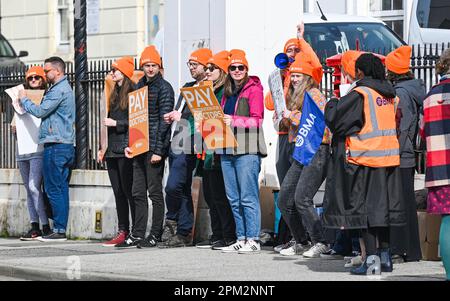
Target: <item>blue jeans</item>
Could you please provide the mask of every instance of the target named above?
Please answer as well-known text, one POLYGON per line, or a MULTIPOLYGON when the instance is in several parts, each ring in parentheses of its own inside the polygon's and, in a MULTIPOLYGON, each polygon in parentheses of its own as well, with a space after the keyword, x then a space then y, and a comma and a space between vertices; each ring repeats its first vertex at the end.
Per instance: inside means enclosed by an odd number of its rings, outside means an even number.
POLYGON ((194 221, 192 196, 191 189, 193 176, 193 172, 195 168, 197 159, 195 155, 175 154, 171 151, 169 155, 169 159, 170 171, 165 190, 166 192, 166 204, 167 208, 166 219, 174 221, 177 221, 177 234, 184 236, 188 236, 192 231, 194 221))
POLYGON ((44 151, 44 166, 43 170, 44 174, 44 181, 45 189, 52 207, 54 226, 54 233, 65 233, 67 228, 69 209, 69 180, 70 170, 74 164, 75 152, 73 145, 69 144, 46 144, 44 151))
POLYGON ((259 183, 258 179, 261 168, 261 159, 259 155, 246 155, 236 156, 222 155, 221 162, 227 197, 230 203, 236 224, 236 235, 239 240, 251 239, 254 240, 259 240, 261 227, 261 215, 259 195, 259 183))

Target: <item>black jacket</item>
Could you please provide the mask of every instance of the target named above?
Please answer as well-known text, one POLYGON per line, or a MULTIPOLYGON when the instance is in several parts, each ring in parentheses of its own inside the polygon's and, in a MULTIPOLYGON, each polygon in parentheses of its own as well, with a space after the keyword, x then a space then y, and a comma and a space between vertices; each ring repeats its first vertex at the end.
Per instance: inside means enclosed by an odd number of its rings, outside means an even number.
POLYGON ((397 95, 400 99, 399 108, 401 112, 400 131, 399 144, 400 142, 401 166, 403 168, 411 168, 415 167, 415 153, 414 151, 416 138, 418 131, 418 127, 419 113, 425 98, 425 89, 423 81, 414 79, 415 80, 407 80, 399 82, 394 85, 397 95))
POLYGON ((150 151, 151 154, 155 154, 167 158, 170 145, 170 126, 164 122, 164 115, 171 112, 174 106, 174 91, 170 83, 163 79, 162 75, 158 74, 148 82, 145 76, 139 81, 137 88, 139 89, 148 86, 148 97, 149 119, 149 129, 150 151))
MULTIPOLYGON (((369 227, 383 227, 391 225, 402 225, 404 221, 404 210, 401 199, 401 177, 399 168, 372 168, 348 163, 346 159, 346 137, 359 132, 364 125, 364 108, 363 97, 355 90, 340 99, 331 99, 325 108, 325 117, 327 125, 333 133, 332 148, 332 154, 327 175, 327 180, 324 201, 324 225, 329 228, 346 229, 361 229, 369 227)), ((388 98, 392 98, 396 96, 394 88, 386 81, 381 81, 367 78, 356 83, 356 86, 365 86, 373 89, 388 98)))
MULTIPOLYGON (((128 107, 124 110, 121 109, 118 103, 111 106, 108 114, 108 118, 114 119, 117 123, 117 127, 108 127, 108 147, 107 151, 105 155, 106 158, 114 158, 125 157, 124 153, 124 149, 128 146, 129 133, 128 129, 129 121, 128 111, 128 107)), ((117 87, 114 89, 118 89, 117 87)))
MULTIPOLYGON (((179 153, 181 152, 188 155, 193 155, 196 153, 195 149, 196 143, 198 147, 202 145, 202 138, 200 134, 195 131, 194 124, 194 118, 187 104, 185 104, 183 110, 182 109, 181 121, 177 123, 176 128, 174 132, 173 140, 171 146, 173 152, 179 153), (185 143, 187 138, 190 140, 190 143, 185 143)), ((183 102, 183 97, 181 93, 174 110, 179 110, 183 102)), ((189 82, 184 85, 183 88, 187 88, 192 87, 197 83, 195 82, 189 82)))

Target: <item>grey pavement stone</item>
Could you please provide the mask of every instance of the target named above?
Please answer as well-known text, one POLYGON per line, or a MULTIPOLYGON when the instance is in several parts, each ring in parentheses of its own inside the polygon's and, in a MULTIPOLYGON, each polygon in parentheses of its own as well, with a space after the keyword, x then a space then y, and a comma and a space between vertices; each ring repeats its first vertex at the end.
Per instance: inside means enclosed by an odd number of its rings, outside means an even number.
POLYGON ((136 249, 120 250, 102 247, 99 242, 79 242, 81 241, 59 243, 21 242, 17 240, 0 239, 0 276, 33 280, 92 280, 140 280, 163 281, 338 281, 396 281, 401 280, 424 281, 440 281, 445 279, 443 266, 441 262, 424 262, 397 264, 393 273, 385 273, 379 278, 352 276, 344 266, 344 261, 313 259, 305 259, 299 256, 289 257, 283 257, 275 253, 269 248, 265 249, 259 254, 252 255, 224 254, 218 251, 202 250, 193 247, 174 249, 136 249), (76 274, 78 266, 80 274, 76 274))

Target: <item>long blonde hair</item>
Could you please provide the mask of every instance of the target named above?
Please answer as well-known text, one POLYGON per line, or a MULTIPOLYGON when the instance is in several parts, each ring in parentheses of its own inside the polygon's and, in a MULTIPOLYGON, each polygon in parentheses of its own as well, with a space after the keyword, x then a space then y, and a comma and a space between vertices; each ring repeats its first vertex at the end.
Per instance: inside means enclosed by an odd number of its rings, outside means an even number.
POLYGON ((297 110, 301 111, 302 110, 305 92, 306 92, 313 88, 318 87, 318 86, 312 78, 311 76, 303 74, 304 79, 303 79, 300 84, 296 89, 291 83, 286 97, 287 109, 291 111, 297 110))
POLYGON ((215 81, 214 80, 214 85, 213 87, 214 91, 215 91, 220 88, 224 86, 227 79, 227 75, 223 70, 219 68, 220 74, 219 78, 215 81))

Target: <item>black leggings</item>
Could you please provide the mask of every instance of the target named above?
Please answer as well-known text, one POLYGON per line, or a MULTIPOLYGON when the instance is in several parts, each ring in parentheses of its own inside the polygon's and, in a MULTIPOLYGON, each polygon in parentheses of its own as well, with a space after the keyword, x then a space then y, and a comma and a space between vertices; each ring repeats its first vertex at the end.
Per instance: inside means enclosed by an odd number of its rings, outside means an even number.
POLYGON ((377 240, 381 249, 385 249, 389 248, 389 227, 372 227, 374 228, 369 227, 368 229, 362 229, 362 237, 365 243, 366 251, 367 256, 376 255, 377 253, 377 240))

